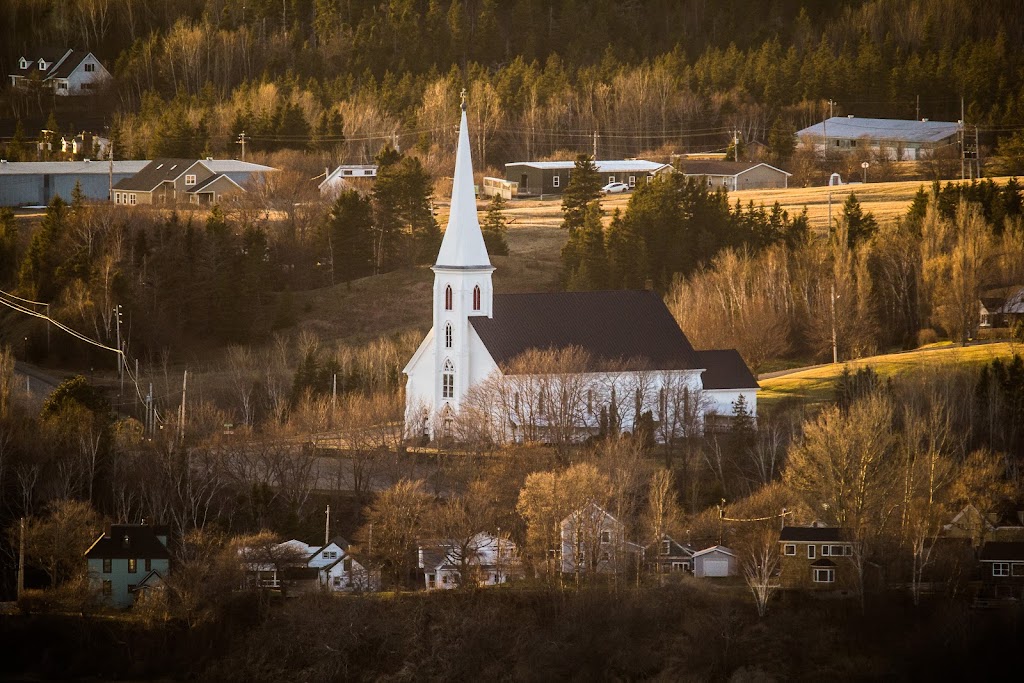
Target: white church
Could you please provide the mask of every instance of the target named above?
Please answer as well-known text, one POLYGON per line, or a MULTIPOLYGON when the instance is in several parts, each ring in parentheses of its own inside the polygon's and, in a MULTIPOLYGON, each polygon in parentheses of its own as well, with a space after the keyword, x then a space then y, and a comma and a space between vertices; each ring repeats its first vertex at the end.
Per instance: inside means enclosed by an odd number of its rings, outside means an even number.
POLYGON ((631 431, 644 415, 660 439, 672 439, 695 427, 701 430, 708 421, 730 419, 741 396, 751 417, 756 415, 757 382, 736 350, 695 351, 660 297, 651 291, 610 291, 494 294, 491 265, 478 221, 466 112, 463 104, 449 220, 434 267, 433 326, 404 369, 407 376, 405 426, 407 438, 432 438, 451 428, 460 414, 473 408, 475 423, 486 423, 490 436, 498 441, 545 440, 545 430, 569 421, 582 438, 612 424, 618 431, 631 431), (509 364, 529 351, 558 351, 575 347, 586 355, 588 365, 572 375, 554 378, 519 368, 513 375, 509 364))

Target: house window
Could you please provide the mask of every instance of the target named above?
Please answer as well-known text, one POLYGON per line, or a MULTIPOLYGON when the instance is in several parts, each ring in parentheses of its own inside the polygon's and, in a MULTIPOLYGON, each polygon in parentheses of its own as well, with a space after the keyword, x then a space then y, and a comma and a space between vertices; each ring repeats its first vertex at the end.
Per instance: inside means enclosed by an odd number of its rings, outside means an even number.
POLYGON ((445 310, 453 310, 453 295, 452 290, 450 285, 446 286, 445 295, 445 310))
POLYGON ((104 558, 102 561, 102 572, 107 574, 112 573, 112 560, 109 558, 104 558))
POLYGON ((128 593, 132 594, 136 592, 137 588, 137 584, 128 584, 127 589, 128 593))
POLYGON ((84 71, 87 72, 95 72, 96 68, 96 65, 92 63, 86 63, 84 66, 84 71))
POLYGON ((1005 577, 1009 576, 1010 568, 1010 563, 1004 562, 997 562, 992 564, 992 576, 997 577, 1005 577))
POLYGON ((151 571, 152 569, 152 561, 149 557, 144 560, 144 569, 147 573, 151 571))
POLYGON ((449 577, 446 575, 442 577, 442 583, 447 585, 449 582, 449 577))
POLYGON ((104 580, 102 583, 102 594, 105 596, 112 596, 112 581, 108 580, 104 580))
POLYGON ((450 360, 446 360, 443 369, 443 373, 442 377, 443 385, 442 398, 449 399, 454 397, 454 367, 450 360))
POLYGON ((346 572, 352 572, 352 558, 347 558, 343 560, 343 570, 346 572))
POLYGON ((636 176, 631 174, 628 178, 628 184, 631 188, 635 187, 636 183, 636 176))
POLYGON ((796 544, 785 544, 784 549, 784 554, 787 556, 796 556, 796 544))
POLYGON ((832 583, 835 581, 834 572, 834 568, 813 568, 813 581, 816 583, 832 583))
POLYGON ((663 540, 662 542, 661 555, 669 555, 671 551, 671 541, 667 540, 663 540))
POLYGON ((349 176, 353 175, 353 171, 349 169, 347 169, 343 171, 343 173, 344 175, 349 176))
POLYGON ((79 87, 80 87, 81 90, 89 90, 93 88, 93 84, 91 83, 85 82, 87 83, 81 83, 79 87))
POLYGON ((558 552, 557 549, 549 549, 548 552, 548 559, 552 560, 556 560, 558 556, 558 552))
POLYGON ((616 181, 616 177, 614 175, 610 175, 608 178, 608 182, 611 183, 617 182, 616 181))
POLYGON ((46 68, 46 64, 44 60, 40 59, 39 64, 38 62, 38 67, 40 71, 44 71, 46 68))
POLYGON ((560 187, 560 178, 557 174, 552 177, 552 186, 556 188, 560 187))
POLYGON ((479 311, 481 307, 481 293, 480 288, 478 285, 474 287, 473 296, 473 311, 479 311))
POLYGON ((335 551, 323 551, 322 555, 324 559, 337 559, 337 552, 335 551))
POLYGON ((853 552, 852 547, 851 545, 847 545, 844 549, 845 550, 844 554, 847 556, 852 556, 853 552))
POLYGON ((28 61, 23 58, 21 58, 19 64, 20 68, 23 70, 28 69, 28 61))
POLYGON ((128 573, 137 573, 137 559, 128 559, 128 573))
POLYGON ((185 175, 185 186, 194 186, 196 183, 196 175, 192 174, 185 175))
POLYGON ((1012 576, 1017 577, 1024 576, 1024 563, 1016 562, 1012 564, 1012 576))
POLYGON ((129 204, 134 206, 136 203, 136 193, 132 193, 128 195, 129 199, 129 204))
POLYGON ((436 588, 436 574, 428 574, 427 577, 428 588, 436 588))
POLYGON ((808 545, 807 554, 808 559, 814 559, 816 556, 816 546, 812 544, 808 545))
POLYGON ((340 588, 342 585, 342 578, 338 576, 334 577, 333 578, 333 587, 336 588, 340 588))
POLYGON ((601 543, 611 543, 611 538, 610 531, 601 531, 601 543))
POLYGON ((685 571, 689 569, 687 562, 680 562, 672 562, 671 567, 673 571, 685 571))
POLYGON ((821 555, 824 557, 825 556, 829 556, 830 552, 830 546, 826 545, 822 545, 821 551, 821 555))
POLYGON ((68 86, 67 82, 58 82, 57 85, 57 89, 60 90, 67 90, 68 86))
POLYGON ((839 545, 834 545, 830 546, 830 556, 841 556, 844 554, 844 550, 843 546, 839 545))
POLYGON ((445 348, 452 348, 453 342, 453 336, 452 327, 450 323, 446 323, 445 328, 445 348))

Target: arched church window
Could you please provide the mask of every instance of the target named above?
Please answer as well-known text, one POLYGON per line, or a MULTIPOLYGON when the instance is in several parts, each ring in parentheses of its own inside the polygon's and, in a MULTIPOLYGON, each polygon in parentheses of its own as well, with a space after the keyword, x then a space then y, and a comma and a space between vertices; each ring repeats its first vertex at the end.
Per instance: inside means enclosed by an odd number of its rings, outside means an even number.
POLYGON ((442 380, 442 398, 449 399, 454 398, 454 367, 450 360, 446 360, 443 367, 442 380))
POLYGON ((452 348, 453 342, 453 333, 451 324, 450 322, 445 324, 445 348, 452 348))
POLYGON ((450 285, 447 285, 445 292, 445 310, 453 310, 453 294, 452 289, 450 285))
POLYGON ((481 307, 481 291, 479 285, 474 287, 473 294, 473 311, 479 311, 481 307))

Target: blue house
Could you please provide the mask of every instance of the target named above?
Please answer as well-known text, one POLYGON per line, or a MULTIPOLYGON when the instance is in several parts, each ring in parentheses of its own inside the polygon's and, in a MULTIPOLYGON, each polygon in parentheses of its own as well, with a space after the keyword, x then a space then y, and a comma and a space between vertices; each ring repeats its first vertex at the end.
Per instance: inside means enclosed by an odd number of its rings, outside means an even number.
POLYGON ((99 537, 85 553, 91 587, 101 594, 103 600, 113 606, 125 608, 132 606, 138 592, 160 585, 169 568, 170 556, 167 547, 168 531, 165 526, 134 525, 111 525, 108 531, 99 537))

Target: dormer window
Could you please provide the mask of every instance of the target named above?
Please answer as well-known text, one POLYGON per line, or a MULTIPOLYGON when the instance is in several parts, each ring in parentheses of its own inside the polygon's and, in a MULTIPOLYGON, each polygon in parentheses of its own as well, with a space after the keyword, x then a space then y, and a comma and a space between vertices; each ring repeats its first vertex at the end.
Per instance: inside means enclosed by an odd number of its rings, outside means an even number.
POLYGON ((27 60, 23 57, 22 57, 19 62, 19 66, 21 70, 25 70, 29 68, 29 64, 27 60))
POLYGON ((479 311, 481 307, 481 291, 479 285, 474 287, 473 296, 473 311, 479 311))
POLYGON ((450 285, 447 285, 445 292, 445 310, 453 310, 453 293, 450 285))
POLYGON ((41 71, 45 71, 46 69, 46 62, 42 59, 40 59, 38 65, 39 70, 41 71))

